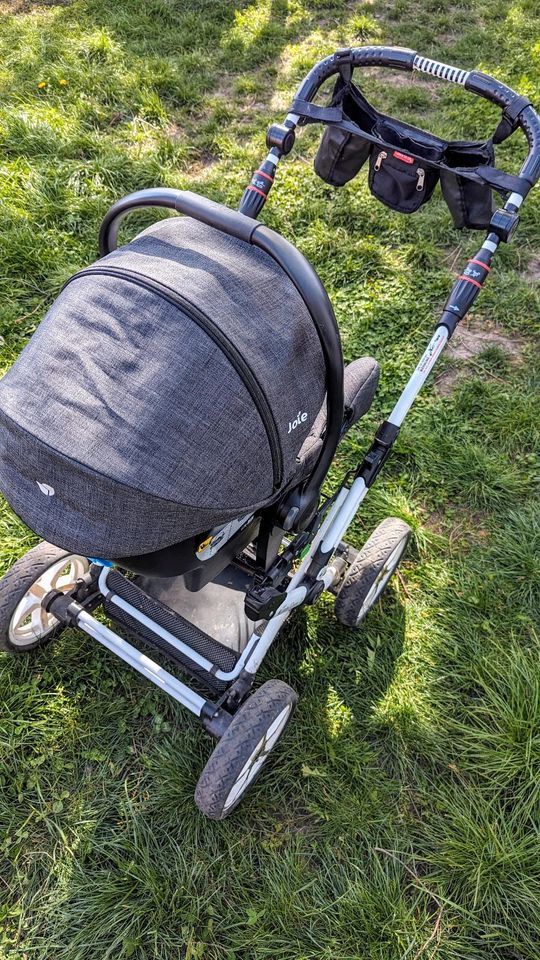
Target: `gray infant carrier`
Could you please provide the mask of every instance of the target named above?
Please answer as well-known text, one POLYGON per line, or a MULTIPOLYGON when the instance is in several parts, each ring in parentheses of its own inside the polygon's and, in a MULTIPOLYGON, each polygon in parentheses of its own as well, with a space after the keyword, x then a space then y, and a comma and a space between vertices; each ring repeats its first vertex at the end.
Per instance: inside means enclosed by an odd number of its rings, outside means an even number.
POLYGON ((25 349, 0 384, 0 487, 19 516, 44 539, 86 555, 111 558, 155 551, 270 503, 297 473, 298 454, 325 399, 325 365, 320 341, 305 303, 286 273, 264 251, 189 218, 172 218, 158 223, 131 242, 75 275, 60 294, 25 349))

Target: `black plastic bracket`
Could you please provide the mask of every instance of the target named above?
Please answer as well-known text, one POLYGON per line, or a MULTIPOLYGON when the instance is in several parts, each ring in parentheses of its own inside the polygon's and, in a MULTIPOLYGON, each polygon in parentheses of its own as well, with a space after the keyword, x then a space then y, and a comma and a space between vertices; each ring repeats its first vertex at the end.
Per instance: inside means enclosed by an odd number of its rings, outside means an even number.
POLYGON ((270 148, 277 148, 283 156, 290 153, 293 148, 295 141, 295 134, 294 130, 282 124, 273 124, 268 128, 266 136, 266 145, 270 148))
POLYGON ((202 725, 207 732, 218 739, 221 738, 228 728, 232 719, 232 715, 219 706, 207 701, 202 708, 201 715, 202 725))
POLYGON ((233 714, 239 708, 249 694, 253 686, 255 675, 246 670, 242 670, 237 679, 233 682, 224 695, 222 705, 233 714))
POLYGON ((41 604, 44 610, 53 614, 61 623, 71 625, 76 625, 79 617, 84 609, 70 594, 65 594, 56 590, 51 590, 43 599, 41 604))
POLYGON ((313 519, 317 511, 319 496, 318 489, 310 490, 303 487, 293 489, 285 498, 278 508, 278 519, 284 530, 288 532, 297 532, 305 530, 313 519))
POLYGON ((501 209, 497 209, 494 213, 490 222, 490 228, 499 238, 502 242, 509 242, 513 235, 519 223, 519 213, 501 209))
POLYGON ((245 601, 245 612, 247 617, 254 621, 270 619, 280 607, 284 600, 286 595, 283 590, 279 590, 267 582, 263 581, 262 583, 253 585, 246 596, 245 601))
POLYGON ((449 312, 451 311, 445 309, 440 319, 437 323, 437 326, 444 326, 448 332, 448 341, 451 338, 455 331, 455 330, 462 318, 460 314, 449 312))
POLYGON ((384 421, 378 429, 371 447, 365 456, 358 470, 357 476, 362 477, 369 488, 374 482, 387 458, 394 443, 400 431, 400 427, 395 425, 388 421, 384 421))
POLYGON ((285 590, 289 581, 288 577, 294 562, 310 543, 317 529, 309 529, 297 534, 294 538, 270 566, 265 575, 256 581, 250 589, 245 598, 245 613, 251 620, 268 619, 278 610, 286 595, 285 590))
POLYGON ((306 584, 308 588, 305 600, 305 604, 313 605, 325 589, 323 581, 318 579, 312 579, 311 581, 306 578, 306 584))

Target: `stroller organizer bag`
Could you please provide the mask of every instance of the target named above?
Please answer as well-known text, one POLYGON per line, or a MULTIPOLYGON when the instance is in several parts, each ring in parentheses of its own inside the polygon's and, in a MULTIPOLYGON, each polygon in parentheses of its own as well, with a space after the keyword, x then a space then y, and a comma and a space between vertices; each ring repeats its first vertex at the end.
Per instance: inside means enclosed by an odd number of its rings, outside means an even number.
MULTIPOLYGON (((516 128, 506 117, 502 120, 492 138, 485 141, 447 141, 376 111, 350 79, 345 67, 336 82, 331 103, 328 108, 318 108, 297 99, 292 108, 306 122, 327 122, 314 162, 315 172, 332 186, 342 186, 355 177, 364 164, 369 161, 369 186, 372 194, 387 206, 402 213, 413 213, 431 198, 439 178, 443 195, 457 228, 487 229, 494 210, 492 188, 508 192, 519 188, 518 179, 495 169, 494 144, 502 143, 516 128)), ((519 98, 523 106, 529 101, 519 98)))
POLYGON ((336 617, 344 627, 358 627, 375 606, 404 556, 412 530, 400 517, 383 518, 358 551, 346 534, 390 454, 407 414, 446 345, 488 281, 499 244, 510 240, 518 224, 521 205, 540 176, 540 117, 526 99, 490 76, 439 63, 400 48, 364 47, 336 52, 312 67, 282 124, 268 128, 267 152, 235 211, 190 192, 158 187, 135 192, 114 203, 99 230, 101 259, 71 278, 0 386, 0 488, 18 515, 44 539, 19 559, 0 581, 0 650, 16 655, 35 652, 68 626, 77 627, 197 716, 217 742, 195 788, 195 801, 205 816, 221 820, 235 809, 287 727, 298 698, 294 690, 277 677, 254 688, 257 672, 292 612, 317 601, 324 591, 334 594, 336 617), (327 182, 342 187, 368 161, 371 194, 393 209, 410 214, 428 200, 439 181, 457 226, 487 227, 487 235, 454 282, 433 333, 406 385, 359 462, 333 485, 331 470, 340 440, 371 407, 380 375, 376 359, 357 356, 344 365, 339 329, 329 297, 311 264, 293 244, 258 220, 282 160, 293 148, 297 129, 309 121, 325 125, 314 167, 327 182), (494 138, 481 143, 444 140, 375 111, 351 81, 353 69, 377 66, 428 73, 492 101, 504 111, 494 138), (509 176, 493 167, 493 145, 520 126, 530 147, 519 176, 509 176), (121 219, 145 207, 165 207, 182 216, 159 221, 124 247, 116 247, 121 219), (312 100, 328 78, 338 78, 331 106, 319 108, 312 100), (507 195, 504 206, 492 213, 492 187, 507 195))
POLYGON ((284 271, 262 250, 187 217, 164 220, 71 279, 8 374, 0 381, 0 486, 16 511, 41 537, 88 556, 112 558, 148 553, 186 539, 271 502, 295 475, 298 453, 324 401, 325 364, 317 331, 301 296, 284 271))

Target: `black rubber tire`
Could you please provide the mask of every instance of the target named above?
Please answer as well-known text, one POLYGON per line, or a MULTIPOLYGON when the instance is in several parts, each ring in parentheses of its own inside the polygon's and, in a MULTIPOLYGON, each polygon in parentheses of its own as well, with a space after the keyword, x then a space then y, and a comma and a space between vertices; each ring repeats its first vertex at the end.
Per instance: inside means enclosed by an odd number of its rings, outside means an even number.
POLYGON ((283 727, 272 747, 279 741, 294 711, 298 697, 294 690, 281 680, 273 679, 266 682, 251 695, 238 710, 225 733, 218 742, 201 775, 195 791, 195 801, 200 811, 210 819, 222 820, 235 809, 245 794, 246 790, 257 778, 265 762, 265 758, 257 772, 228 807, 224 806, 243 769, 271 726, 286 707, 291 707, 283 727))
POLYGON ((350 567, 341 586, 335 602, 336 618, 345 626, 354 627, 359 625, 386 587, 386 583, 381 591, 363 612, 359 620, 360 613, 367 598, 378 577, 382 574, 386 563, 399 545, 403 545, 394 570, 399 565, 411 535, 411 528, 403 521, 396 518, 386 518, 375 529, 350 567))
POLYGON ((61 623, 43 637, 38 638, 35 642, 19 646, 14 645, 9 638, 9 627, 17 606, 31 586, 54 564, 63 558, 70 556, 71 552, 45 542, 41 542, 21 557, 0 580, 0 651, 6 652, 13 655, 23 655, 47 644, 61 633, 64 627, 61 623))

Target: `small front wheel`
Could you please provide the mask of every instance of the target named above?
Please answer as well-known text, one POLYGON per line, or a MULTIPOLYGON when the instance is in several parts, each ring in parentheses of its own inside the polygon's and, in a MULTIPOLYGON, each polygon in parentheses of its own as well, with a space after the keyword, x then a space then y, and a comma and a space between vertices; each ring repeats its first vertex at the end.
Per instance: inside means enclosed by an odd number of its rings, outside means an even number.
POLYGON ((411 528, 403 521, 396 518, 387 518, 380 523, 367 541, 350 567, 340 588, 335 604, 336 616, 343 625, 353 627, 360 624, 381 595, 401 560, 411 536, 411 528))
POLYGON ((234 810, 250 785, 254 782, 267 758, 281 736, 290 719, 297 702, 297 695, 289 685, 277 679, 271 679, 258 688, 238 710, 225 733, 218 742, 205 767, 198 782, 195 793, 195 802, 203 814, 214 820, 222 820, 234 810))
POLYGON ((46 612, 41 605, 42 598, 50 591, 54 589, 67 593, 75 586, 77 580, 88 571, 90 564, 88 559, 42 541, 20 558, 0 580, 0 650, 13 654, 20 654, 32 651, 48 642, 60 633, 63 627, 53 615, 46 612))

